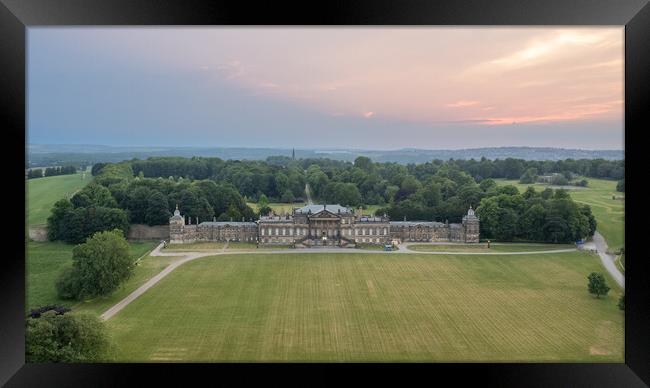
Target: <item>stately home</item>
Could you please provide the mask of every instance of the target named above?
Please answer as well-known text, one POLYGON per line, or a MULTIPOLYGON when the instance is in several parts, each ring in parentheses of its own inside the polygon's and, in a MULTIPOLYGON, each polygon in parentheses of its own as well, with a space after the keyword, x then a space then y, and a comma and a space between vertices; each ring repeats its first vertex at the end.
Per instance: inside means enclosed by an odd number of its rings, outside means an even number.
POLYGON ((182 215, 178 207, 170 219, 170 243, 184 243, 202 241, 227 241, 254 242, 264 246, 281 245, 289 245, 299 247, 328 246, 353 247, 357 244, 388 244, 394 241, 403 242, 425 242, 442 241, 472 243, 479 243, 479 220, 471 206, 460 224, 422 221, 392 221, 386 216, 365 216, 341 205, 308 205, 293 210, 292 214, 263 216, 255 222, 197 222, 193 223, 182 215))

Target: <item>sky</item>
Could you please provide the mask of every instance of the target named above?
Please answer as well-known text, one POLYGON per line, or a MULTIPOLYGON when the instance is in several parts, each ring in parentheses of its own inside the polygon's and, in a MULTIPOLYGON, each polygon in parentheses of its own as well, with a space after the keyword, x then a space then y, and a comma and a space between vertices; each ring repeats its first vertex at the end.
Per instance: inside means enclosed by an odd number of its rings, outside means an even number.
POLYGON ((392 149, 406 148, 445 149, 509 146, 529 146, 592 149, 623 149, 624 27, 568 28, 425 27, 377 28, 254 27, 136 28, 28 28, 27 84, 28 92, 28 142, 34 144, 96 144, 122 146, 179 146, 392 149))

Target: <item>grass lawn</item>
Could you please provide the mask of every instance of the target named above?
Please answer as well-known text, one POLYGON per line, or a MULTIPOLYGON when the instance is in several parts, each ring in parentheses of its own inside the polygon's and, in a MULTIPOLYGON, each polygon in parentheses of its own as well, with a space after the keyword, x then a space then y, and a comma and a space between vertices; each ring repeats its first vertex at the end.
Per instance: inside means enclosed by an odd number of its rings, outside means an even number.
POLYGON ((490 248, 487 248, 487 243, 481 243, 477 244, 430 244, 419 244, 409 245, 408 249, 416 251, 429 252, 478 252, 482 253, 499 252, 524 252, 541 251, 567 249, 575 248, 575 246, 570 244, 498 244, 494 243, 490 245, 490 248))
MULTIPOLYGON (((55 285, 59 275, 64 268, 72 265, 72 250, 75 245, 59 242, 28 242, 27 248, 26 265, 26 312, 33 308, 50 304, 61 304, 69 307, 75 305, 77 301, 68 301, 59 299, 56 294, 55 285)), ((131 251, 131 255, 134 260, 140 257, 155 247, 156 243, 152 242, 130 242, 131 251)), ((138 273, 140 266, 138 266, 136 271, 138 273)))
POLYGON ((582 252, 541 255, 503 256, 342 254, 282 254, 225 255, 198 259, 181 266, 107 322, 117 350, 116 360, 121 361, 450 361, 476 361, 623 362, 624 313, 617 308, 620 290, 602 267, 597 256, 582 252), (609 296, 597 300, 587 292, 587 275, 593 271, 603 272, 612 288, 609 296))
MULTIPOLYGON (((624 246, 624 193, 616 192, 616 187, 617 181, 591 178, 586 178, 589 183, 588 188, 582 188, 569 190, 571 197, 577 202, 590 205, 598 224, 597 229, 603 236, 607 242, 610 251, 617 251, 624 246), (614 195, 617 199, 611 199, 614 195)), ((522 192, 530 185, 526 184, 520 184, 515 180, 495 180, 499 185, 511 184, 517 187, 522 192)), ((545 190, 546 185, 539 184, 533 184, 537 191, 545 190)))
POLYGON ((375 215, 380 216, 380 214, 375 214, 377 210, 383 207, 385 207, 388 205, 367 205, 365 210, 364 208, 363 210, 363 214, 366 215, 375 215))
POLYGON ((44 225, 50 214, 53 204, 57 201, 63 198, 70 198, 74 192, 82 188, 92 180, 91 174, 88 172, 81 173, 40 178, 27 180, 27 219, 28 225, 44 225))
MULTIPOLYGON (((277 214, 286 214, 284 213, 292 214, 293 208, 298 207, 302 207, 306 205, 306 203, 269 203, 269 207, 277 214)), ((247 205, 257 212, 258 210, 258 203, 248 202, 247 205)))
POLYGON ((384 246, 385 245, 375 244, 371 244, 357 243, 356 246, 356 248, 360 249, 369 250, 378 250, 382 251, 385 249, 384 246))

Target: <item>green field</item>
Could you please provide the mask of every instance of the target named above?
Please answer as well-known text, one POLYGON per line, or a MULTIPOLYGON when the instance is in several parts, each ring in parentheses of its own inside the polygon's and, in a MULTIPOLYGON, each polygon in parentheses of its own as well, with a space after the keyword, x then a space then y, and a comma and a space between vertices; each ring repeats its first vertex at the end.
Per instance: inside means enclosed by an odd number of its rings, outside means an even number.
POLYGON ((489 249, 486 243, 481 243, 479 244, 418 244, 408 245, 408 249, 410 250, 426 252, 473 252, 477 253, 520 252, 547 251, 548 250, 575 249, 575 245, 565 244, 491 244, 489 249))
MULTIPOLYGON (((72 264, 72 250, 74 245, 57 242, 29 242, 27 246, 26 265, 26 311, 36 307, 52 304, 60 304, 70 307, 78 302, 62 300, 57 297, 55 285, 61 271, 72 264)), ((155 242, 130 242, 131 254, 134 260, 142 256, 155 247, 155 242)), ((144 276, 146 280, 162 269, 155 269, 145 274, 143 269, 149 267, 149 263, 144 264, 144 259, 142 265, 136 267, 136 273, 133 279, 144 276)))
POLYGON ((285 254, 224 255, 198 259, 181 266, 107 322, 117 350, 116 360, 161 362, 190 361, 475 361, 623 362, 623 312, 616 307, 620 290, 605 272, 612 290, 609 296, 598 300, 588 294, 586 276, 593 271, 604 272, 596 256, 582 252, 538 255, 504 256, 365 254, 285 254))
POLYGON ((89 173, 77 173, 77 174, 54 176, 27 180, 27 223, 31 226, 46 224, 47 219, 51 213, 51 209, 54 203, 62 198, 71 197, 73 193, 82 188, 91 181, 92 177, 89 173))
MULTIPOLYGON (((269 207, 277 214, 292 214, 293 208, 302 207, 306 205, 306 203, 269 203, 269 207)), ((257 212, 258 210, 258 203, 248 202, 247 205, 257 212)))
MULTIPOLYGON (((611 251, 617 251, 624 246, 624 193, 616 192, 616 187, 617 181, 590 178, 586 178, 590 184, 587 188, 576 188, 568 191, 572 198, 577 202, 590 205, 598 224, 597 229, 604 237, 611 251), (617 199, 611 199, 614 195, 617 199)), ((520 184, 515 180, 494 180, 501 185, 510 184, 515 186, 522 192, 530 185, 526 184, 520 184)), ((534 184, 535 189, 538 191, 544 190, 547 186, 542 184, 534 184)))

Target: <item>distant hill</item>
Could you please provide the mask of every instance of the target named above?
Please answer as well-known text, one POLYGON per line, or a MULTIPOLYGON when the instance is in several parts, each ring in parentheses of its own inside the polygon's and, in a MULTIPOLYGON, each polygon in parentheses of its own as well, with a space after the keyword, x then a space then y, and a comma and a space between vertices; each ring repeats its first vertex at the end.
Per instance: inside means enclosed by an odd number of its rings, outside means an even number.
MULTIPOLYGON (((144 159, 154 156, 207 157, 218 157, 224 159, 232 159, 263 160, 270 156, 292 156, 292 149, 288 148, 207 147, 128 147, 93 145, 51 145, 29 144, 28 149, 28 167, 74 164, 84 164, 89 165, 100 162, 117 162, 133 158, 144 159)), ((295 149, 296 158, 325 158, 348 161, 352 161, 359 156, 366 156, 377 162, 395 162, 403 164, 414 163, 422 163, 436 159, 446 160, 451 159, 479 159, 483 157, 490 159, 514 158, 532 160, 596 159, 619 160, 624 158, 624 150, 588 150, 541 147, 490 147, 455 150, 431 150, 412 148, 393 150, 329 149, 295 149)))

